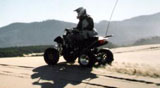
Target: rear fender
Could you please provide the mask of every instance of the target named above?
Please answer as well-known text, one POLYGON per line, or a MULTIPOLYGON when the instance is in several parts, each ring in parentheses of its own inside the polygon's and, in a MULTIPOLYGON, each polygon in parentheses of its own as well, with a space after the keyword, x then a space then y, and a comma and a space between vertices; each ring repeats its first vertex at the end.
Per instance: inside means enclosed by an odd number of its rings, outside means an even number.
POLYGON ((108 43, 108 38, 102 37, 98 37, 97 43, 95 45, 98 47, 102 46, 108 43))
POLYGON ((90 42, 90 41, 92 42, 88 45, 91 45, 87 47, 90 48, 94 48, 99 47, 108 43, 108 38, 102 37, 94 37, 92 38, 88 40, 86 40, 90 42))
POLYGON ((104 37, 99 37, 98 40, 99 44, 102 44, 103 45, 108 43, 108 38, 104 37))

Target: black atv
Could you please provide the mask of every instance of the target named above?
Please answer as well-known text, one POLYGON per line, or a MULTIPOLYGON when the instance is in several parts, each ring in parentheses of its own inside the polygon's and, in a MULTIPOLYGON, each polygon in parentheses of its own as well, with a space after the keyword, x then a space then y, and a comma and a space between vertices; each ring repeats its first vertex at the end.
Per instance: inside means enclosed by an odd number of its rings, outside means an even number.
POLYGON ((77 58, 78 58, 78 62, 81 66, 86 67, 91 67, 96 66, 109 64, 110 66, 111 64, 114 59, 113 60, 113 55, 111 51, 109 49, 105 48, 101 48, 99 47, 108 43, 108 37, 112 37, 111 36, 107 36, 103 37, 97 36, 89 38, 85 40, 74 43, 74 40, 73 43, 69 42, 68 41, 67 37, 73 33, 73 30, 65 29, 65 33, 62 37, 60 36, 59 36, 53 40, 57 43, 56 44, 53 48, 49 48, 45 50, 44 54, 44 58, 45 62, 49 65, 55 65, 59 61, 59 57, 62 56, 66 61, 70 63, 74 63, 77 58))

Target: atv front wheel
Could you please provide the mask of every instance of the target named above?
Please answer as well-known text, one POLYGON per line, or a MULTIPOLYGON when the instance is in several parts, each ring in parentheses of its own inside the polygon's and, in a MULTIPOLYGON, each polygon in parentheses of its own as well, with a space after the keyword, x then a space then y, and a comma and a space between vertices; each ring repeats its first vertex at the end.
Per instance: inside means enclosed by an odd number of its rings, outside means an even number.
POLYGON ((44 58, 45 62, 49 65, 53 65, 57 64, 57 63, 59 60, 59 53, 56 49, 52 48, 49 48, 45 50, 44 54, 44 58))

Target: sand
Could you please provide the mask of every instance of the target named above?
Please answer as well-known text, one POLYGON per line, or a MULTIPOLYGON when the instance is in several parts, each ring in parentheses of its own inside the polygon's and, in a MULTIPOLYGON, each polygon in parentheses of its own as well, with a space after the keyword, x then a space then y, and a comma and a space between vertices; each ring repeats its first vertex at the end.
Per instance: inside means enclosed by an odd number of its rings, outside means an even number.
POLYGON ((84 68, 80 67, 78 63, 73 64, 69 64, 65 63, 65 62, 61 56, 59 63, 57 65, 53 66, 47 66, 45 62, 44 61, 42 56, 34 57, 20 57, 4 58, 0 58, 0 88, 160 88, 160 44, 156 44, 158 45, 148 45, 129 47, 124 47, 113 49, 112 50, 115 59, 112 65, 113 66, 108 66, 97 68, 84 68))

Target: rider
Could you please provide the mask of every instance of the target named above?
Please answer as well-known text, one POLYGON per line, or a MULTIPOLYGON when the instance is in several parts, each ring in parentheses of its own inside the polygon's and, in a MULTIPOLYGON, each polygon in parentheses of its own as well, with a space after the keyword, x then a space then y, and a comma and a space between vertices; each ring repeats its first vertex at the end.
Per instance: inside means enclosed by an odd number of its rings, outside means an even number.
POLYGON ((76 11, 78 15, 77 18, 78 20, 79 18, 79 21, 77 25, 77 27, 73 28, 73 34, 72 34, 67 38, 70 43, 74 46, 77 46, 78 43, 78 46, 81 42, 82 44, 82 41, 91 37, 93 37, 93 36, 98 34, 96 31, 94 27, 94 23, 92 18, 88 15, 85 8, 81 7, 80 7, 75 10, 73 11, 76 11))
POLYGON ((84 39, 88 39, 90 37, 94 37, 92 36, 97 35, 97 33, 95 29, 94 28, 94 24, 93 20, 87 13, 85 8, 81 7, 80 7, 75 10, 73 11, 76 11, 78 15, 77 18, 78 20, 79 18, 79 21, 77 27, 74 29, 77 30, 80 32, 78 36, 80 36, 78 38, 84 39))

